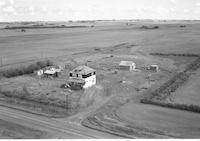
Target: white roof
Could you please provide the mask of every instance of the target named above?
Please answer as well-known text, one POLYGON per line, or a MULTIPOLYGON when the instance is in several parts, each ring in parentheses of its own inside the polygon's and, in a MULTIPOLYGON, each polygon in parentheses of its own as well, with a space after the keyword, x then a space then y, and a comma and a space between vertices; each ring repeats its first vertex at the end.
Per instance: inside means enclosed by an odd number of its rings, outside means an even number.
POLYGON ((132 61, 121 61, 119 64, 119 66, 131 66, 136 64, 132 61))
POLYGON ((60 72, 61 70, 57 68, 51 67, 48 68, 48 66, 44 72, 46 74, 55 74, 56 72, 60 72))
POLYGON ((153 64, 155 65, 151 65, 149 66, 155 67, 159 67, 159 65, 157 65, 153 64))
POLYGON ((43 73, 48 74, 55 74, 57 72, 53 70, 47 70, 43 73))

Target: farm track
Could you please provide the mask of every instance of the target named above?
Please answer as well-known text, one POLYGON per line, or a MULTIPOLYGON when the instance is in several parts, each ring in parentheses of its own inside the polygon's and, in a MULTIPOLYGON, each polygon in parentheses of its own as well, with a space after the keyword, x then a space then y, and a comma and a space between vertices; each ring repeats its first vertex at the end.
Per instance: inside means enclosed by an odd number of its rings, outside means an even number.
POLYGON ((125 122, 118 117, 115 112, 116 112, 117 109, 127 103, 130 99, 129 97, 125 98, 121 101, 116 100, 117 96, 115 96, 105 104, 98 109, 94 113, 83 120, 81 124, 86 127, 89 128, 104 132, 119 136, 126 138, 133 138, 131 139, 140 138, 177 138, 174 135, 157 130, 153 129, 144 128, 131 126, 129 123, 125 122))

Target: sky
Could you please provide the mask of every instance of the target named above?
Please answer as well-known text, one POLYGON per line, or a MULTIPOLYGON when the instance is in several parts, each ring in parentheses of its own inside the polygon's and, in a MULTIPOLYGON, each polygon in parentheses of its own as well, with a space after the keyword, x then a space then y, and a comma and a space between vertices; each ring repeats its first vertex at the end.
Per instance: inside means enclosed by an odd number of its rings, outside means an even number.
POLYGON ((174 19, 181 20, 179 19, 192 20, 200 20, 200 0, 0 0, 0 22, 17 21, 57 21, 80 20, 101 20, 124 19, 163 19, 167 20, 174 19))

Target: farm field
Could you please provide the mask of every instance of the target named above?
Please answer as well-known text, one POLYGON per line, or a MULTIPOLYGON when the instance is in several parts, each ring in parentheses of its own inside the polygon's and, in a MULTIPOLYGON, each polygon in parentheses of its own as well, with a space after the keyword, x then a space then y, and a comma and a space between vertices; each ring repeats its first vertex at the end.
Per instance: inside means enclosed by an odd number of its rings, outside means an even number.
MULTIPOLYGON (((199 35, 200 31, 200 24, 196 22, 166 22, 124 21, 96 21, 87 23, 61 23, 68 25, 89 26, 82 28, 51 28, 27 29, 24 33, 19 29, 0 29, 0 70, 18 69, 40 60, 50 60, 63 69, 57 78, 47 78, 43 77, 39 78, 35 73, 22 75, 8 78, 0 75, 0 104, 15 107, 20 107, 29 111, 36 111, 37 114, 46 114, 50 117, 58 116, 61 120, 74 123, 82 127, 82 121, 89 117, 94 117, 105 123, 106 130, 110 130, 115 129, 121 133, 121 127, 135 131, 126 133, 132 137, 145 138, 171 138, 175 137, 180 138, 199 138, 199 125, 197 124, 200 119, 200 115, 195 113, 158 107, 159 106, 141 104, 140 100, 169 80, 176 74, 185 70, 186 66, 192 63, 195 59, 194 57, 174 56, 162 56, 150 55, 150 53, 165 53, 188 54, 200 54, 199 44, 200 45, 199 35), (85 65, 96 70, 97 80, 97 84, 89 89, 78 91, 68 90, 61 88, 61 85, 66 83, 69 76, 69 71, 80 65, 85 65), (136 65, 136 71, 126 71, 118 69, 119 61, 133 61, 136 65), (146 69, 149 64, 155 64, 159 65, 159 72, 153 72, 146 69), (155 29, 141 28, 143 25, 152 27, 158 26, 160 27, 155 29), (187 26, 180 29, 180 24, 184 24, 187 26), (112 122, 113 126, 109 126, 112 122)), ((199 87, 199 80, 200 71, 198 70, 195 75, 193 73, 188 82, 173 93, 172 99, 174 103, 200 105, 199 101, 200 97, 198 93, 199 87)), ((98 127, 102 128, 104 124, 103 125, 98 127)))
POLYGON ((193 105, 197 105, 200 106, 200 96, 199 92, 200 88, 200 70, 198 70, 197 69, 196 74, 193 75, 185 85, 179 88, 176 92, 172 93, 172 98, 174 103, 184 104, 191 105, 189 104, 193 105))
POLYGON ((165 108, 160 107, 156 106, 145 105, 137 104, 131 102, 119 108, 116 113, 120 118, 120 119, 124 121, 140 127, 147 127, 151 129, 156 129, 161 131, 165 131, 169 133, 173 133, 177 138, 199 138, 199 129, 200 125, 196 123, 200 120, 200 115, 196 113, 187 112, 183 111, 165 108))
POLYGON ((188 53, 198 53, 199 51, 198 47, 199 41, 198 36, 198 28, 200 28, 198 24, 189 24, 184 28, 180 28, 178 24, 167 24, 157 23, 160 28, 155 30, 141 29, 140 30, 141 24, 148 25, 154 23, 137 22, 133 22, 133 24, 128 26, 124 22, 104 23, 94 23, 95 27, 84 28, 50 29, 29 29, 25 32, 21 32, 17 30, 0 29, 0 47, 1 51, 0 55, 2 60, 3 65, 9 64, 13 64, 23 62, 29 60, 67 55, 68 56, 77 53, 92 51, 95 48, 104 48, 115 45, 123 43, 128 43, 133 44, 138 46, 133 48, 131 52, 135 54, 138 53, 148 54, 150 52, 165 52, 188 53))

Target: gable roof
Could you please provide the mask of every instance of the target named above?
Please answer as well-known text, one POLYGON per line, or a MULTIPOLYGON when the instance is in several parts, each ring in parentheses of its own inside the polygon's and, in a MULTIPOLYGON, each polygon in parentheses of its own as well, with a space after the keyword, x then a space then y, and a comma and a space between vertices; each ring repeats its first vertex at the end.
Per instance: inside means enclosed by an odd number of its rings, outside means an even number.
POLYGON ((71 71, 69 72, 72 73, 85 75, 95 71, 97 71, 87 66, 78 66, 78 67, 74 69, 71 71))
POLYGON ((132 61, 121 61, 119 64, 119 66, 131 66, 136 64, 132 61))

